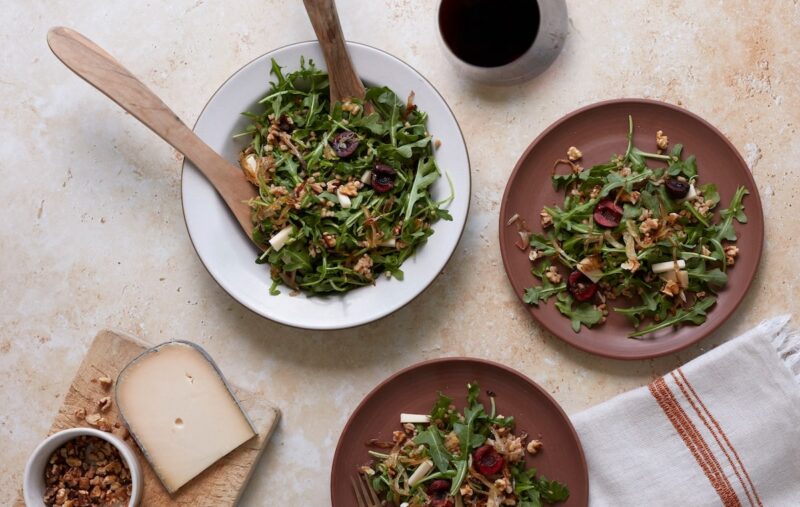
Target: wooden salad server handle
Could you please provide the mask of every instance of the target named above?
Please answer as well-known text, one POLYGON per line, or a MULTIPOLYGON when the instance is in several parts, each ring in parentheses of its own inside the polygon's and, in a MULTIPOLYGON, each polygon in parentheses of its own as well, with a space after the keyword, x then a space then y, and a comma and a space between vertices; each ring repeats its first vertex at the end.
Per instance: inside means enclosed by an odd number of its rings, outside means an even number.
POLYGON ((58 59, 76 74, 103 93, 148 127, 192 162, 215 188, 232 212, 248 237, 252 238, 253 227, 248 200, 257 195, 257 189, 246 180, 240 169, 223 158, 207 145, 188 127, 145 85, 108 53, 76 31, 63 27, 55 27, 49 30, 47 38, 49 46, 58 59))
MULTIPOLYGON (((304 0, 304 5, 323 52, 329 78, 330 94, 331 103, 342 101, 352 98, 365 99, 365 87, 356 72, 346 46, 334 0, 304 0)), ((370 114, 373 108, 371 104, 365 103, 365 113, 370 114)))

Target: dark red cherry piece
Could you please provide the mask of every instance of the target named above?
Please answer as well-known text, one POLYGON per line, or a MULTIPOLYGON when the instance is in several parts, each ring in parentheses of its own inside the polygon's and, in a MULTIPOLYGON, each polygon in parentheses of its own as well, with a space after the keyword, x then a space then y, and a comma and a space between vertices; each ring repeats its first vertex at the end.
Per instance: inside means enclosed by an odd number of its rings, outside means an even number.
POLYGON ((665 183, 666 190, 670 197, 674 199, 680 199, 685 198, 691 188, 688 182, 683 181, 676 179, 668 179, 665 183))
POLYGON ((596 205, 593 215, 595 222, 602 227, 609 228, 617 227, 620 223, 623 215, 623 211, 621 207, 610 199, 604 199, 596 205))
POLYGON ((371 184, 374 190, 379 193, 384 193, 390 191, 394 186, 396 174, 395 170, 390 166, 383 164, 377 164, 372 171, 372 175, 371 184))
POLYGON ((351 131, 346 131, 336 134, 332 143, 332 147, 337 156, 341 158, 346 158, 350 156, 355 152, 359 145, 359 141, 357 135, 351 131))
POLYGON ((581 271, 575 270, 568 277, 567 287, 570 292, 577 301, 584 302, 589 300, 593 297, 597 290, 597 284, 593 282, 583 273, 581 271))
POLYGON ((501 471, 504 465, 504 459, 491 445, 487 444, 479 448, 473 452, 473 465, 476 470, 483 475, 490 476, 497 474, 501 471))

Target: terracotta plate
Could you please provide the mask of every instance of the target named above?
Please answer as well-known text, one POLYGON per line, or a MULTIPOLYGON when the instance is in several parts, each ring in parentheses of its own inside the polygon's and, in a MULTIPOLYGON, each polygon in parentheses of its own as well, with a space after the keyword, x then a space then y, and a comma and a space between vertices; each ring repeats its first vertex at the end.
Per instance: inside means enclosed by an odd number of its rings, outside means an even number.
POLYGON ((721 197, 720 209, 726 207, 739 185, 743 185, 751 192, 744 200, 748 223, 744 225, 735 223, 740 251, 735 267, 728 272, 729 280, 704 324, 697 326, 688 325, 677 329, 664 329, 644 339, 626 338, 633 328, 624 316, 611 312, 606 323, 591 330, 584 328, 578 334, 572 331, 569 320, 560 314, 551 301, 538 307, 529 306, 530 313, 551 333, 585 351, 616 359, 642 359, 664 355, 691 345, 714 331, 735 311, 752 282, 760 260, 764 235, 763 213, 756 185, 745 162, 730 142, 714 127, 699 117, 678 107, 655 101, 639 99, 623 99, 597 103, 572 112, 549 127, 530 145, 518 162, 507 185, 501 206, 500 219, 500 245, 506 272, 517 295, 521 298, 525 288, 532 286, 535 280, 527 254, 514 245, 518 238, 516 225, 506 226, 507 221, 517 212, 533 232, 541 232, 539 213, 543 206, 563 203, 563 193, 554 191, 550 178, 555 159, 564 158, 568 147, 577 145, 583 153, 582 166, 587 167, 607 161, 613 153, 625 153, 628 115, 634 118, 634 143, 643 150, 655 151, 655 131, 662 130, 668 135, 671 143, 683 143, 685 155, 696 154, 699 182, 717 184, 721 197))
MULTIPOLYGON (((528 457, 528 463, 550 479, 556 479, 568 485, 571 494, 568 502, 560 503, 558 507, 586 506, 588 502, 588 479, 586 463, 578 437, 565 413, 547 392, 519 372, 493 362, 468 358, 445 358, 419 363, 396 373, 369 393, 352 414, 341 435, 334 456, 331 475, 331 498, 333 507, 351 507, 357 504, 349 479, 356 476, 358 466, 370 463, 366 442, 373 438, 391 441, 392 431, 400 428, 399 413, 428 413, 436 399, 439 390, 451 397, 458 408, 462 410, 466 402, 466 383, 477 380, 483 392, 490 390, 495 391, 498 413, 516 417, 518 431, 541 436, 545 449, 535 457, 528 457)), ((483 393, 479 400, 488 406, 488 399, 483 393)))

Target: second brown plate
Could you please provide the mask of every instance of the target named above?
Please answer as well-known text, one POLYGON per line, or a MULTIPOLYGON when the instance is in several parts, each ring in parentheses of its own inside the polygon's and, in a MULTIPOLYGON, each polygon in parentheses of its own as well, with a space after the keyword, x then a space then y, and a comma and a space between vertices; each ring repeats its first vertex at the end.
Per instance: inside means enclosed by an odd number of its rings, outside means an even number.
MULTIPOLYGON (((575 507, 588 505, 588 476, 586 463, 578 437, 568 417, 549 394, 522 374, 499 364, 483 360, 467 358, 448 358, 423 362, 404 369, 384 381, 368 394, 353 413, 343 430, 334 454, 331 475, 331 499, 333 507, 350 507, 357 504, 350 478, 356 478, 358 467, 369 463, 367 442, 373 438, 391 442, 392 432, 400 428, 399 417, 401 412, 427 414, 437 399, 437 390, 451 397, 458 409, 462 410, 466 402, 467 383, 477 381, 483 392, 490 390, 495 393, 498 413, 515 417, 517 434, 539 435, 544 445, 543 451, 532 457, 527 456, 528 464, 549 479, 565 483, 570 491, 570 498, 557 507, 575 507)), ((483 393, 478 399, 485 404, 489 401, 483 393)))
POLYGON ((554 161, 565 157, 568 147, 577 146, 583 153, 582 165, 587 168, 595 164, 607 162, 613 153, 625 153, 628 115, 634 119, 634 144, 647 151, 655 151, 655 132, 662 129, 669 137, 671 143, 683 143, 683 154, 696 154, 700 183, 716 183, 721 197, 721 207, 727 206, 738 185, 743 185, 751 192, 744 200, 748 224, 735 223, 740 251, 736 264, 729 272, 728 284, 720 293, 716 304, 709 312, 706 322, 698 326, 689 325, 676 329, 664 329, 643 339, 631 339, 627 337, 633 328, 625 317, 612 311, 606 323, 591 329, 584 328, 577 334, 571 329, 570 320, 561 315, 551 301, 538 307, 529 306, 530 313, 551 333, 582 350, 603 356, 619 359, 643 359, 664 355, 691 345, 714 331, 734 312, 744 297, 754 277, 760 260, 764 235, 763 213, 757 187, 745 162, 730 142, 717 129, 701 118, 676 106, 644 99, 622 99, 597 103, 572 112, 549 127, 527 148, 514 169, 506 188, 501 205, 499 230, 501 251, 506 272, 517 295, 521 298, 526 288, 535 284, 527 254, 513 244, 518 240, 517 227, 505 225, 514 214, 519 214, 533 232, 541 232, 539 213, 543 206, 563 203, 563 193, 555 191, 550 183, 554 161))

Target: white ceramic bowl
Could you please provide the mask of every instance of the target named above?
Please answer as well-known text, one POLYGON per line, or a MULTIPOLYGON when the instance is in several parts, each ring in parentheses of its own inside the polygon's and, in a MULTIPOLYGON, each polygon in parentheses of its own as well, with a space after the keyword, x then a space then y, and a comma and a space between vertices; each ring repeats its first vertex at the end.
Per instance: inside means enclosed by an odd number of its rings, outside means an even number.
MULTIPOLYGON (((429 114, 428 131, 443 144, 434 154, 440 169, 448 174, 454 186, 455 198, 448 208, 454 221, 438 221, 433 225, 434 233, 415 255, 403 264, 404 282, 380 277, 374 286, 363 287, 338 296, 289 296, 290 290, 283 286, 280 295, 271 297, 269 266, 254 263, 258 253, 214 189, 191 162, 185 161, 182 177, 182 195, 185 220, 191 240, 201 260, 214 279, 236 300, 258 314, 286 325, 310 329, 340 329, 365 324, 385 316, 404 306, 427 288, 441 271, 456 248, 466 222, 470 196, 470 175, 468 155, 461 131, 452 112, 434 87, 410 66, 383 51, 362 44, 348 43, 348 49, 357 70, 366 84, 388 86, 403 99, 413 90, 418 107, 429 114)), ((247 64, 224 83, 202 111, 194 130, 212 148, 236 165, 239 151, 250 141, 242 138, 233 139, 233 135, 242 131, 249 121, 239 113, 257 108, 257 101, 267 93, 270 80, 270 61, 273 57, 287 71, 298 69, 301 55, 325 69, 324 60, 318 42, 296 43, 268 53, 247 64)), ((431 187, 434 199, 443 199, 450 195, 447 179, 444 175, 431 187)))
POLYGON ((91 428, 72 428, 55 433, 43 441, 33 452, 26 465, 23 478, 23 490, 26 507, 44 507, 43 497, 45 490, 44 472, 49 458, 55 450, 68 441, 80 436, 94 436, 109 442, 118 450, 127 464, 131 474, 132 482, 132 494, 127 507, 135 507, 140 503, 143 485, 143 480, 141 467, 132 449, 122 440, 112 434, 91 428))

